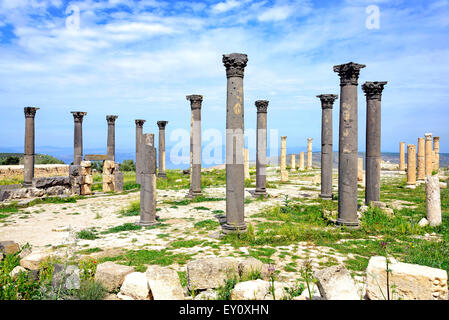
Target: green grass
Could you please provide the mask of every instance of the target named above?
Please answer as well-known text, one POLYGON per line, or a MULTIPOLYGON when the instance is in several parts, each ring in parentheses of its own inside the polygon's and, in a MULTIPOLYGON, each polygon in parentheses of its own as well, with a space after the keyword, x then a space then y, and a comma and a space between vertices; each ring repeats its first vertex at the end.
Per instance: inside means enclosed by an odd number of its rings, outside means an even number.
POLYGON ((138 230, 142 229, 142 226, 134 224, 135 223, 125 223, 125 224, 113 227, 110 228, 105 231, 102 232, 102 234, 115 233, 126 231, 131 231, 138 230))
POLYGON ((94 240, 99 238, 93 230, 85 229, 77 233, 77 237, 80 239, 89 240, 94 240))
POLYGON ((128 216, 139 216, 140 214, 140 200, 135 200, 137 201, 132 201, 128 207, 120 210, 120 215, 121 217, 128 216))
POLYGON ((195 223, 194 226, 195 228, 200 229, 213 230, 220 226, 220 225, 216 220, 208 219, 195 223))
POLYGON ((179 240, 171 242, 169 246, 175 249, 182 248, 190 248, 201 245, 204 241, 205 240, 179 240))

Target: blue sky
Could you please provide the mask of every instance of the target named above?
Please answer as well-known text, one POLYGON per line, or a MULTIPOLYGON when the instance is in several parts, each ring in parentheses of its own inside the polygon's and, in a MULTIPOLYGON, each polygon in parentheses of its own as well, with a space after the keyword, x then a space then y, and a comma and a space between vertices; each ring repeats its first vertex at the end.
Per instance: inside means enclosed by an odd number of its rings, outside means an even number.
MULTIPOLYGON (((331 66, 351 61, 366 64, 359 78, 359 151, 365 151, 365 98, 360 87, 365 81, 387 81, 382 100, 382 151, 398 151, 400 141, 416 145, 418 137, 429 131, 440 137, 440 152, 449 152, 449 1, 380 0, 324 1, 300 0, 296 1, 268 0, 168 1, 146 0, 73 1, 51 0, 0 0, 0 151, 15 149, 23 150, 24 130, 23 106, 34 105, 40 107, 36 117, 36 151, 45 146, 70 148, 73 144, 73 118, 69 111, 88 111, 84 124, 84 148, 106 151, 106 114, 117 114, 116 149, 132 151, 135 144, 135 118, 147 119, 143 131, 157 133, 156 120, 167 120, 167 145, 175 143, 168 138, 174 129, 190 130, 190 107, 184 96, 191 94, 203 94, 202 123, 203 132, 208 129, 225 130, 226 78, 221 54, 236 52, 247 53, 249 59, 245 74, 245 128, 256 128, 255 100, 269 99, 268 128, 279 130, 279 136, 287 135, 288 152, 304 151, 307 136, 314 138, 314 149, 319 151, 321 119, 320 101, 315 95, 328 93, 339 94, 339 79, 331 66), (367 6, 380 8, 379 29, 366 28, 367 6), (74 13, 66 9, 70 5, 79 9, 79 29, 68 28, 65 20, 74 13)), ((338 119, 339 99, 334 107, 334 150, 338 150, 338 119)))

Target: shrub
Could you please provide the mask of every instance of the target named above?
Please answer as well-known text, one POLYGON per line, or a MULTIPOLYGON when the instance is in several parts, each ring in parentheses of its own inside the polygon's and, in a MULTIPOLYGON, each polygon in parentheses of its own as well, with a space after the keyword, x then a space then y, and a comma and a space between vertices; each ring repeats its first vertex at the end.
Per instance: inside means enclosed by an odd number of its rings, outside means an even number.
POLYGON ((124 160, 121 165, 121 171, 136 171, 136 165, 134 161, 132 160, 124 160))
POLYGON ((102 284, 92 280, 83 280, 80 284, 80 288, 76 293, 77 298, 81 300, 101 300, 106 296, 107 292, 107 291, 102 284))

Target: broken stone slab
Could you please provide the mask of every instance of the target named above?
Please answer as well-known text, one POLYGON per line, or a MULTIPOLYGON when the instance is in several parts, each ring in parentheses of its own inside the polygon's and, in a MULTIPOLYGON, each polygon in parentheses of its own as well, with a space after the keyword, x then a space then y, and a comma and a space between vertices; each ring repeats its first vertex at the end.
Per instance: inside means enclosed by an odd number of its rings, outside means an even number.
POLYGON ((377 207, 381 209, 386 209, 387 207, 386 203, 385 203, 381 201, 370 201, 370 203, 369 204, 371 208, 377 207))
MULTIPOLYGON (((389 265, 391 272, 389 275, 390 299, 415 300, 448 300, 447 272, 445 270, 418 265, 399 262, 393 260, 389 265), (392 286, 395 286, 394 293, 392 286)), ((387 285, 386 258, 382 256, 374 256, 370 258, 366 273, 367 273, 367 284, 366 293, 368 299, 375 300, 382 300, 387 299, 387 285)))
POLYGON ((323 298, 327 300, 361 300, 356 285, 349 272, 343 265, 338 265, 336 266, 332 266, 315 272, 314 275, 317 280, 317 285, 319 289, 320 294, 323 298))
POLYGON ((176 271, 169 268, 156 265, 152 265, 147 268, 146 272, 146 276, 150 290, 153 300, 184 300, 184 296, 183 289, 180 282, 179 277, 176 271))
POLYGON ((187 272, 188 286, 189 290, 196 290, 217 288, 221 286, 225 283, 225 280, 234 277, 238 277, 238 271, 239 261, 235 258, 228 257, 224 258, 208 258, 196 260, 188 263, 187 266, 187 272))
POLYGON ((41 266, 42 263, 48 259, 52 258, 51 257, 48 253, 42 252, 33 252, 31 253, 20 260, 20 265, 25 268, 29 270, 39 270, 41 266))
POLYGON ((76 176, 80 176, 81 174, 81 166, 79 165, 70 165, 69 168, 69 176, 76 177, 76 176))
POLYGON ((134 267, 127 266, 121 265, 108 261, 98 265, 95 276, 95 280, 103 284, 104 287, 110 292, 120 287, 124 280, 126 275, 130 273, 134 272, 134 267))
POLYGON ((231 299, 234 300, 274 300, 272 299, 280 300, 288 295, 286 288, 290 287, 287 283, 274 281, 274 290, 275 294, 274 299, 272 293, 272 282, 260 279, 256 280, 246 281, 237 283, 231 293, 231 299))
POLYGON ((68 176, 57 176, 53 177, 48 177, 34 178, 32 181, 32 186, 36 188, 47 188, 55 186, 66 186, 70 185, 70 177, 68 176))
POLYGON ((120 289, 120 293, 125 296, 133 298, 135 300, 150 300, 150 292, 147 279, 146 274, 142 272, 133 272, 126 275, 120 289))
POLYGON ((58 288, 62 286, 67 290, 78 289, 80 288, 80 270, 77 266, 71 265, 65 266, 61 264, 55 264, 52 278, 51 282, 52 288, 58 288))
POLYGON ((259 272, 263 279, 266 280, 269 278, 269 273, 268 269, 269 267, 268 265, 263 263, 259 260, 253 257, 249 257, 244 260, 240 262, 238 268, 240 277, 243 278, 246 276, 248 276, 252 273, 259 272))
POLYGON ((0 241, 0 252, 6 254, 14 254, 20 251, 20 247, 19 246, 16 242, 12 241, 0 241))

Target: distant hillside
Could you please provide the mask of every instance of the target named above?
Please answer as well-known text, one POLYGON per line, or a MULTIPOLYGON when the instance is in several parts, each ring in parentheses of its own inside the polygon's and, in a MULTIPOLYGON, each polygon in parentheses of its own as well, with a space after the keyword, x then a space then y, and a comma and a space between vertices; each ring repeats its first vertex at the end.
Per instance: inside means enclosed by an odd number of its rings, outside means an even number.
MULTIPOLYGON (((36 154, 35 157, 35 164, 64 164, 64 162, 52 156, 44 154, 36 154)), ((22 153, 0 153, 0 165, 5 164, 6 159, 10 157, 14 157, 19 158, 19 164, 23 164, 23 160, 24 156, 22 153)))

